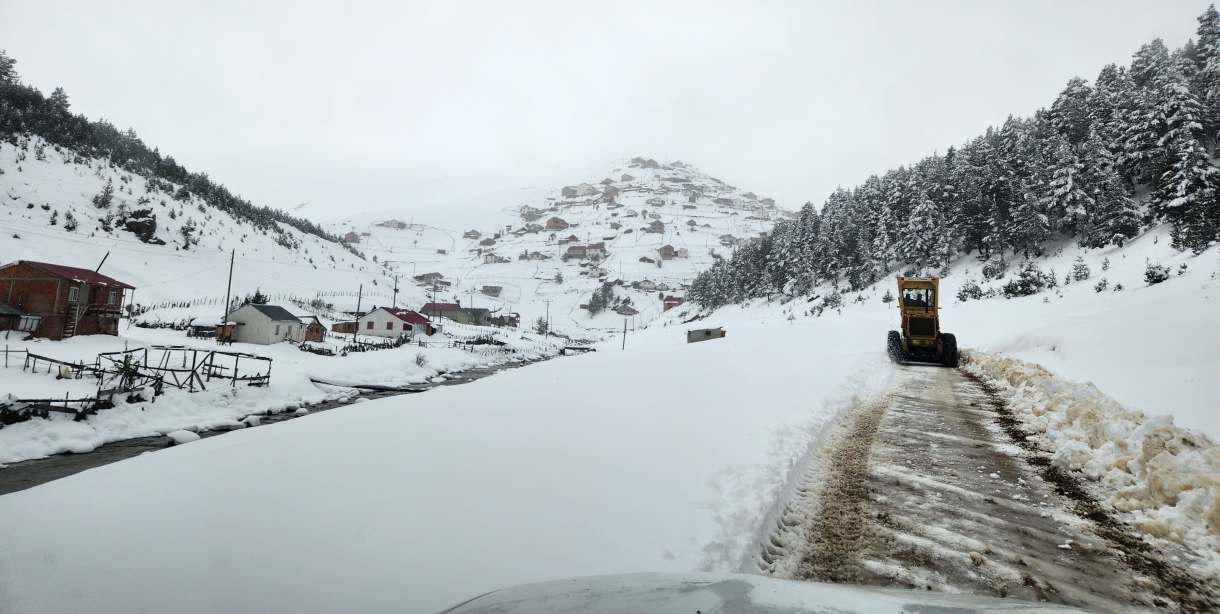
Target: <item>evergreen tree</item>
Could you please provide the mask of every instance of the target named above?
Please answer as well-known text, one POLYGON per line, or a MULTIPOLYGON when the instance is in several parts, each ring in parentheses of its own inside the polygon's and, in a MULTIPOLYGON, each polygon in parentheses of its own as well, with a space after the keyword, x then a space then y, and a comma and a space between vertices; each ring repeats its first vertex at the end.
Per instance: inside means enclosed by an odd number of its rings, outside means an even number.
POLYGON ((1122 246, 1126 239, 1134 237, 1140 228, 1139 216, 1126 184, 1119 175, 1112 155, 1094 132, 1084 144, 1082 158, 1084 173, 1083 181, 1091 191, 1092 197, 1088 205, 1085 219, 1079 230, 1078 243, 1084 247, 1099 248, 1110 244, 1122 246))
POLYGON ((17 82, 18 76, 15 68, 16 60, 8 56, 4 50, 0 50, 0 84, 13 84, 17 82))
POLYGON ((1065 88, 1052 105, 1048 117, 1053 127, 1073 145, 1081 143, 1086 139, 1091 129, 1092 117, 1090 102, 1093 96, 1093 92, 1084 79, 1076 77, 1070 80, 1065 88))
POLYGON ((1202 120, 1205 137, 1209 140, 1215 140, 1220 129, 1220 16, 1213 3, 1198 18, 1197 41, 1192 59, 1195 67, 1191 81, 1191 89, 1203 106, 1202 120))
POLYGON ((101 209, 109 208, 112 202, 114 191, 112 180, 107 180, 107 182, 102 191, 102 192, 96 195, 92 199, 92 203, 97 207, 101 209))
POLYGON ((945 218, 932 200, 925 196, 912 212, 907 226, 907 230, 899 248, 900 253, 905 261, 925 271, 932 272, 939 270, 947 261, 949 256, 949 247, 945 229, 945 218))

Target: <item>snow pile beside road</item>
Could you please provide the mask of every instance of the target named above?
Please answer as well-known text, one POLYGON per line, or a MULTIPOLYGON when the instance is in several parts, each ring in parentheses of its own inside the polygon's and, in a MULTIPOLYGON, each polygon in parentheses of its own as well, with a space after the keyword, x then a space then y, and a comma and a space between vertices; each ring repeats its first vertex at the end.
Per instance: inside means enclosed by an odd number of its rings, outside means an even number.
POLYGON ((1053 462, 1062 467, 1080 472, 1095 483, 1103 499, 1123 514, 1125 520, 1150 536, 1184 544, 1207 556, 1211 574, 1220 572, 1220 447, 1205 435, 1175 425, 1171 416, 1148 416, 1108 398, 1092 384, 1074 382, 1059 378, 1040 366, 1016 359, 971 351, 965 369, 996 384, 1015 417, 1053 456, 1053 462))

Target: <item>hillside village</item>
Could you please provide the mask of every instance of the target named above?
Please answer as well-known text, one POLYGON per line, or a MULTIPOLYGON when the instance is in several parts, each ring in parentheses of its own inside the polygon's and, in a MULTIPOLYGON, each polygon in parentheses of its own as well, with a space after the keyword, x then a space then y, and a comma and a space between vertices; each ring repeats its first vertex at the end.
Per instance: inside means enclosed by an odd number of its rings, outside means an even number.
POLYGON ((560 333, 589 329, 620 330, 625 316, 631 329, 645 324, 683 301, 692 278, 717 260, 730 256, 736 247, 765 236, 776 220, 790 215, 769 198, 736 188, 681 161, 665 164, 638 156, 613 168, 606 177, 560 188, 535 200, 505 206, 498 217, 485 226, 451 229, 393 219, 348 219, 330 227, 366 255, 391 270, 429 302, 444 301, 469 322, 505 317, 533 328, 550 313, 550 327, 560 333))
POLYGON ((0 232, 0 334, 4 339, 2 441, 10 442, 0 463, 94 446, 148 432, 244 425, 248 416, 353 396, 353 385, 408 386, 445 378, 457 370, 538 360, 585 348, 606 336, 642 328, 684 302, 689 283, 702 270, 765 235, 775 221, 789 215, 771 199, 737 188, 683 163, 636 158, 615 164, 607 176, 553 189, 535 198, 505 202, 484 227, 447 228, 395 219, 344 220, 326 228, 249 219, 218 208, 206 197, 146 173, 23 133, 0 142, 0 232), (139 420, 102 424, 97 415, 125 398, 139 420), (213 379, 247 387, 239 402, 218 402, 213 379))

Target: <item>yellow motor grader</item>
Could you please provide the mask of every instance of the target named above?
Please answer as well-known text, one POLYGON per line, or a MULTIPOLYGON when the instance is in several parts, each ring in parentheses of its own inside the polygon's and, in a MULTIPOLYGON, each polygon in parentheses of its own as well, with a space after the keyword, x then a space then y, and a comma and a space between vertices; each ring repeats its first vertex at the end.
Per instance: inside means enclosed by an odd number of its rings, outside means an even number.
POLYGON ((936 362, 948 367, 957 367, 959 357, 957 343, 954 334, 941 332, 939 324, 939 277, 909 277, 898 276, 898 305, 901 315, 901 331, 889 330, 887 341, 887 351, 892 361, 899 363, 911 361, 936 362))

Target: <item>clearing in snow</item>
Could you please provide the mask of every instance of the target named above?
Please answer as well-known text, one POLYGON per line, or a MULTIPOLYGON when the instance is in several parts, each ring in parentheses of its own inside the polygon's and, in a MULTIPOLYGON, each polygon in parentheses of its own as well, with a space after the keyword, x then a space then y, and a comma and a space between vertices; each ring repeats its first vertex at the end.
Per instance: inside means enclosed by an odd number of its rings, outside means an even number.
MULTIPOLYGON (((1056 469, 1032 446, 1027 445, 1018 429, 1003 428, 1004 404, 983 383, 956 370, 919 366, 897 367, 889 393, 872 403, 861 403, 845 421, 828 448, 816 510, 805 518, 806 547, 792 550, 795 575, 802 579, 992 595, 1051 602, 1112 612, 1154 609, 1178 612, 1211 612, 1220 607, 1215 588, 1174 564, 1182 553, 1158 551, 1103 509, 1074 476, 1056 469)), ((772 547, 762 558, 771 563, 786 554, 772 547)))

